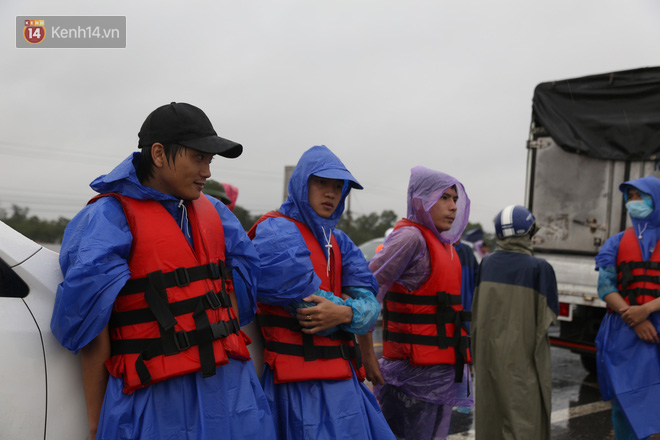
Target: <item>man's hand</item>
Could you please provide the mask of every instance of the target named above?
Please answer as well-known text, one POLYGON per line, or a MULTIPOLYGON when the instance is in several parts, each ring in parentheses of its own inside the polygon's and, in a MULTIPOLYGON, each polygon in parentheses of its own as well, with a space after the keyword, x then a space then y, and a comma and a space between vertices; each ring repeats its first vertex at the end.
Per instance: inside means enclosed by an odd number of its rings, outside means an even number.
POLYGON ((372 332, 369 332, 364 335, 356 335, 362 355, 362 359, 366 375, 366 379, 374 385, 384 385, 385 383, 380 370, 378 361, 373 346, 372 332))
POLYGON ((639 338, 644 341, 650 343, 660 343, 657 332, 653 324, 649 320, 645 320, 633 327, 634 330, 639 338))
POLYGON ((82 367, 82 379, 87 411, 89 427, 89 439, 96 438, 97 429, 108 380, 108 372, 103 363, 110 357, 111 352, 109 330, 107 325, 97 337, 92 340, 89 344, 80 350, 80 355, 82 367))
POLYGON ((296 310, 296 317, 303 328, 302 332, 308 334, 314 334, 339 325, 350 323, 353 317, 353 313, 351 307, 337 304, 323 297, 316 295, 311 295, 303 299, 303 301, 317 303, 314 307, 300 308, 296 310))

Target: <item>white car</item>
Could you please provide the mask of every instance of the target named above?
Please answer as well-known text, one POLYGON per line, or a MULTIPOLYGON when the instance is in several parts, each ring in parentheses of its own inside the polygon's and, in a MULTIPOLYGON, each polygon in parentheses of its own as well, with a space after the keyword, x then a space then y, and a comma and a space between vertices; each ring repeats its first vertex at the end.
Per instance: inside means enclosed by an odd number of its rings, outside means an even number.
POLYGON ((62 279, 57 254, 32 241, 0 221, 0 355, 2 359, 0 363, 0 439, 36 439, 55 440, 84 439, 88 437, 88 426, 81 377, 80 359, 61 346, 51 333, 50 324, 57 285, 62 279))

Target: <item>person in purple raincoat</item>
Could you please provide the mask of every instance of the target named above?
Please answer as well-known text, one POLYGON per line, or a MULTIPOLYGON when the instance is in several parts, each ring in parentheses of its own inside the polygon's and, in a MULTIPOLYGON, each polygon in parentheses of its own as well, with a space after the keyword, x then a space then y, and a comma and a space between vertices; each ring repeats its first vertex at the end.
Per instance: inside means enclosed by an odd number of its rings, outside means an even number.
MULTIPOLYGON (((452 245, 461 235, 468 222, 470 202, 462 184, 456 179, 443 173, 419 166, 412 169, 408 190, 407 219, 401 220, 387 239, 382 250, 371 260, 370 267, 379 283, 378 299, 387 303, 392 293, 392 286, 398 285, 401 292, 410 296, 421 296, 430 279, 439 277, 447 279, 452 288, 451 302, 448 294, 445 300, 454 307, 443 311, 457 318, 468 317, 461 312, 460 289, 461 269, 459 259, 452 245), (433 267, 430 260, 440 255, 437 261, 446 261, 446 265, 433 267)), ((386 349, 380 363, 380 371, 385 384, 375 386, 374 391, 381 405, 384 414, 397 438, 409 440, 444 439, 448 435, 451 416, 453 406, 472 407, 472 400, 469 396, 469 384, 470 376, 465 346, 460 350, 456 346, 456 364, 441 363, 424 366, 413 365, 412 359, 388 359, 386 349)), ((456 344, 467 342, 467 336, 456 338, 456 344)), ((409 346, 416 346, 413 333, 409 346)), ((388 343, 384 334, 384 344, 388 343)))

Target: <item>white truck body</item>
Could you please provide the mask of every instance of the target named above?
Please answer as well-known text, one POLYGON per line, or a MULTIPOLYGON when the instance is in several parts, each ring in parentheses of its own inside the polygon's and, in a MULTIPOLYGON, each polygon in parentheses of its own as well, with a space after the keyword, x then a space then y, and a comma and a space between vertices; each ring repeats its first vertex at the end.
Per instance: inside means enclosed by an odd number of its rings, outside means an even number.
POLYGON ((550 339, 555 345, 564 346, 582 354, 593 355, 595 336, 607 306, 597 295, 598 273, 595 269, 595 258, 606 239, 631 225, 619 187, 622 182, 650 175, 660 177, 659 155, 660 147, 660 68, 648 68, 539 84, 534 95, 532 121, 527 146, 526 206, 533 212, 541 229, 534 237, 535 256, 546 259, 553 267, 557 278, 560 306, 560 335, 550 339), (656 93, 657 104, 647 99, 651 93, 656 93))

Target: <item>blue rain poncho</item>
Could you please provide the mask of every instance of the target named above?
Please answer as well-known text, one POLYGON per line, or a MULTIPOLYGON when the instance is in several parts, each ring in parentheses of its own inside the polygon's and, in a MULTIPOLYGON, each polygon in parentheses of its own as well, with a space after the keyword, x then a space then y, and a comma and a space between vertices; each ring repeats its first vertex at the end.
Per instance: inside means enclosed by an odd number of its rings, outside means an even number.
MULTIPOLYGON (((607 313, 602 322, 596 340, 599 384, 604 400, 613 400, 613 420, 617 438, 644 438, 655 433, 660 433, 660 352, 660 344, 649 343, 642 341, 631 327, 626 324, 618 313, 607 313)), ((638 239, 644 261, 648 261, 660 238, 660 180, 650 176, 620 184, 620 190, 626 194, 628 185, 651 196, 656 207, 648 218, 641 220, 630 217, 638 239)), ((596 267, 599 272, 599 295, 604 298, 607 294, 617 291, 617 257, 620 243, 624 232, 620 232, 607 240, 596 257, 596 267)), ((647 319, 652 322, 656 329, 660 334, 660 313, 654 311, 647 319)))
MULTIPOLYGON (((469 393, 470 374, 468 365, 464 367, 463 383, 455 383, 455 365, 441 364, 421 367, 410 365, 407 360, 391 360, 383 358, 378 360, 385 385, 374 387, 374 391, 393 430, 399 439, 412 440, 427 440, 446 437, 449 431, 452 406, 472 407, 473 403, 469 393)), ((459 239, 468 222, 470 201, 462 184, 456 179, 446 174, 419 166, 412 169, 408 190, 407 207, 407 218, 430 229, 441 243, 451 244, 459 239), (456 187, 458 197, 455 219, 450 229, 442 232, 438 231, 429 212, 445 191, 452 186, 456 187)), ((416 227, 403 227, 393 231, 387 238, 383 247, 369 263, 379 283, 378 299, 382 301, 393 283, 398 283, 410 290, 415 290, 427 281, 432 272, 428 247, 422 234, 416 227)), ((452 258, 459 258, 452 245, 452 258)))
MULTIPOLYGON (((344 209, 344 202, 351 188, 362 188, 338 158, 326 146, 314 146, 302 155, 288 183, 289 195, 278 211, 307 225, 323 248, 329 240, 330 234, 334 235, 340 248, 342 260, 342 291, 352 297, 345 301, 329 292, 319 290, 321 282, 314 271, 307 246, 295 224, 283 218, 270 218, 259 224, 253 242, 261 258, 262 268, 258 289, 258 300, 266 304, 283 306, 293 313, 296 307, 303 307, 302 299, 314 293, 338 303, 352 307, 353 319, 351 323, 340 326, 341 330, 364 335, 376 322, 380 309, 375 297, 377 285, 361 252, 349 238, 335 227, 344 209), (344 181, 341 200, 330 218, 320 217, 308 203, 308 180, 311 175, 344 181)), ((275 384, 273 371, 266 364, 262 378, 262 384, 272 410, 279 439, 394 439, 372 392, 354 376, 347 381, 315 380, 275 384)))
MULTIPOLYGON (((275 439, 269 407, 259 384, 252 362, 230 359, 228 364, 218 367, 216 375, 203 379, 200 372, 177 377, 153 384, 127 395, 122 392, 123 382, 121 378, 109 377, 97 434, 97 439, 206 439, 218 436, 235 439, 275 439)), ((58 287, 51 324, 52 333, 69 350, 76 352, 93 340, 108 324, 115 298, 130 276, 128 261, 133 239, 120 203, 112 197, 105 197, 85 207, 67 226, 59 258, 64 280, 58 287)), ((223 222, 227 265, 233 268, 234 279, 241 278, 236 284, 236 297, 243 316, 254 315, 256 308, 256 283, 259 273, 258 256, 240 223, 222 203, 210 197, 223 222)), ((159 201, 186 231, 189 226, 178 199, 141 184, 137 179, 135 168, 141 153, 134 153, 108 174, 101 176, 92 182, 91 187, 99 193, 115 192, 135 199, 159 201)))
POLYGON ((464 243, 458 242, 455 246, 456 253, 457 253, 461 262, 462 271, 461 288, 461 292, 463 309, 467 311, 471 311, 474 291, 476 284, 476 277, 479 264, 471 247, 464 243))

